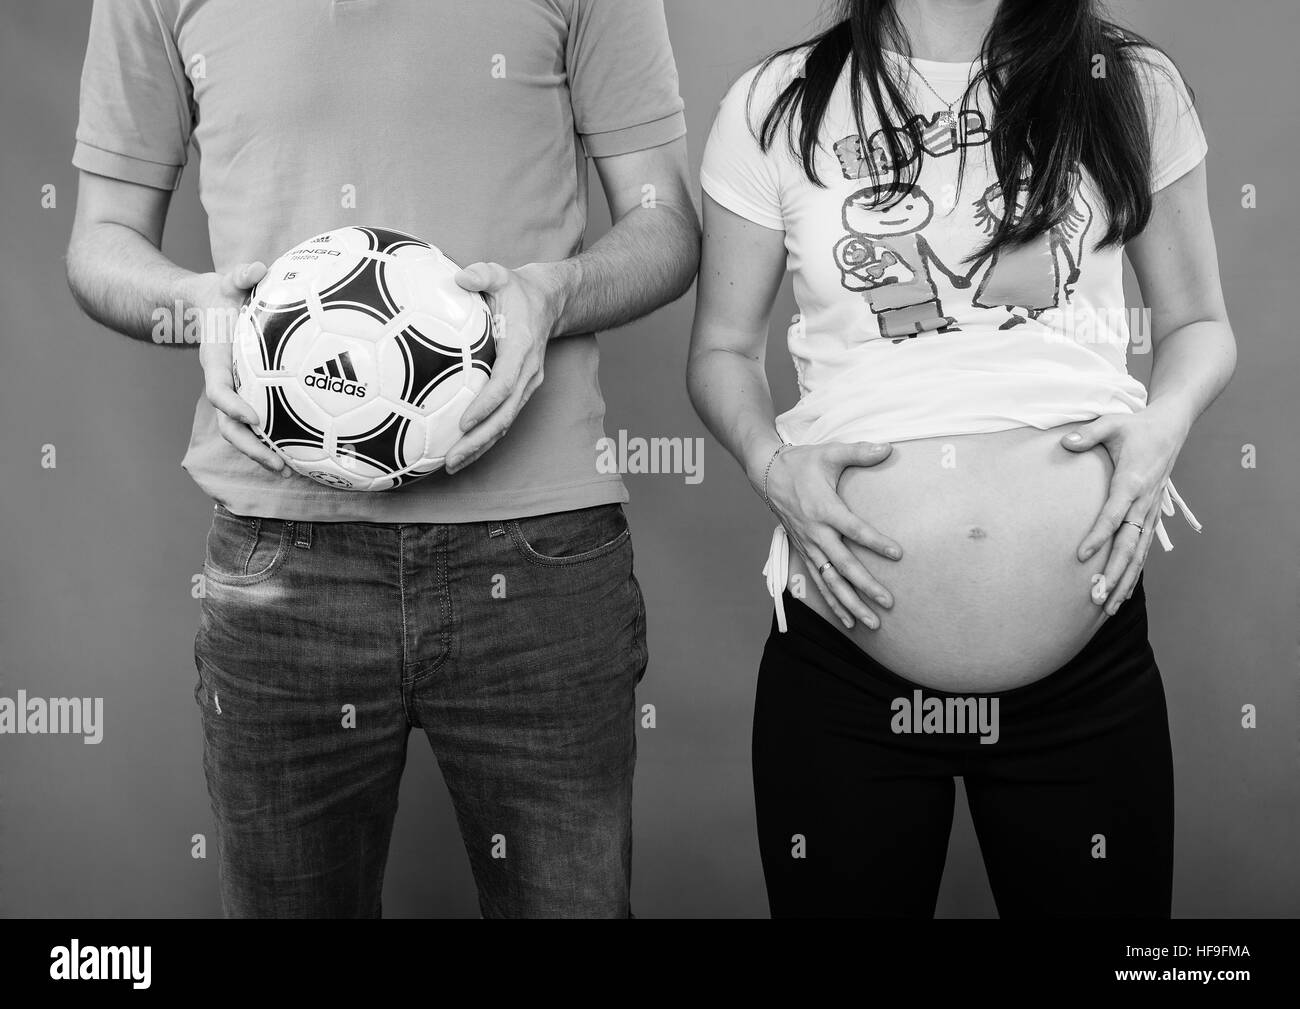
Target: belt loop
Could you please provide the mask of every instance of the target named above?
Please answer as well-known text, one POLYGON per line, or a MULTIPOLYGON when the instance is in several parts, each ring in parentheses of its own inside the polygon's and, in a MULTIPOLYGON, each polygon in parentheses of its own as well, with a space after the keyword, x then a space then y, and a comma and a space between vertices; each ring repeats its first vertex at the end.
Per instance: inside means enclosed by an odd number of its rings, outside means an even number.
POLYGON ((489 537, 498 537, 506 534, 506 530, 504 522, 497 520, 492 520, 487 523, 488 527, 488 533, 489 537))
POLYGON ((298 522, 294 524, 296 533, 295 546, 304 549, 311 549, 311 544, 312 522, 298 522))

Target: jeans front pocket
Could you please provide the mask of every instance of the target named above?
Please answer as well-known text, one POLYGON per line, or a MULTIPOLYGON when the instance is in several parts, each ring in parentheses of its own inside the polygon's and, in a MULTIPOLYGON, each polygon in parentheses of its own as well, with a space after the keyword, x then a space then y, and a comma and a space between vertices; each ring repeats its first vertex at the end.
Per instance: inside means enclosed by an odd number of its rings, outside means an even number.
POLYGON ((564 566, 580 564, 598 559, 617 550, 629 541, 630 531, 623 508, 618 504, 608 504, 508 521, 505 525, 519 553, 530 563, 548 566, 564 566))
POLYGON ((205 576, 216 582, 229 585, 251 585, 271 578, 283 564, 289 549, 293 523, 277 519, 237 515, 218 503, 214 509, 213 521, 207 536, 204 569, 205 576))

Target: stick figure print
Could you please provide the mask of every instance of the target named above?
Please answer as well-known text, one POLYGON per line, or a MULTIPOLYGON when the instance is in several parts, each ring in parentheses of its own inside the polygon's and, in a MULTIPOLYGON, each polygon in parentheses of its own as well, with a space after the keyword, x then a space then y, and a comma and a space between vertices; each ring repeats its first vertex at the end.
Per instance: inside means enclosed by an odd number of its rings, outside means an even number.
POLYGON ((945 314, 929 267, 933 266, 957 288, 969 287, 970 278, 956 275, 943 264, 921 232, 930 221, 935 207, 923 189, 913 185, 898 202, 882 207, 874 206, 889 187, 871 186, 849 195, 843 206, 843 225, 849 233, 836 244, 834 254, 844 288, 863 293, 878 321, 881 336, 897 342, 931 332, 955 332, 955 319, 945 314))
MULTIPOLYGON (((1004 308, 1010 315, 998 328, 1009 329, 1039 317, 1043 312, 1069 302, 1080 273, 1084 237, 1092 221, 1092 209, 1077 189, 1074 202, 1058 224, 1024 245, 1000 248, 987 258, 988 266, 972 300, 973 306, 981 308, 1004 308), (1062 258, 1066 267, 1064 282, 1061 273, 1062 258)), ((1000 185, 995 182, 974 203, 976 225, 990 238, 1006 212, 1006 200, 1000 185)), ((1025 187, 1018 189, 1012 212, 1018 218, 1025 210, 1025 187)), ((972 266, 971 276, 984 263, 982 258, 972 266)))

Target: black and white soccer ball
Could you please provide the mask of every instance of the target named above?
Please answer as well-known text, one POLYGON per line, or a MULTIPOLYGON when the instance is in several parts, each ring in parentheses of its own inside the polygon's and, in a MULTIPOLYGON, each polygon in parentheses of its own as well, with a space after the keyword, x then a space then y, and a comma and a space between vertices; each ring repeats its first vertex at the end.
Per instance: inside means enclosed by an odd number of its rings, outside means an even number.
POLYGON ((275 261, 244 306, 235 329, 232 365, 236 390, 257 412, 259 423, 252 430, 297 472, 329 487, 358 491, 389 490, 435 472, 443 466, 447 450, 460 436, 459 421, 466 407, 490 377, 495 356, 494 322, 484 296, 461 289, 452 279, 460 268, 428 242, 390 229, 353 226, 324 233, 298 245, 275 261))

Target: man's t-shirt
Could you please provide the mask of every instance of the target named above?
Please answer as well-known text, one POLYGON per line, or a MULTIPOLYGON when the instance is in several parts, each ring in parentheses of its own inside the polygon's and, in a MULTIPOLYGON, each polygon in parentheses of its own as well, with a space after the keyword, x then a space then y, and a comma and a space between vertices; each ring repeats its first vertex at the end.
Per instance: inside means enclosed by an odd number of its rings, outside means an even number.
MULTIPOLYGON (((191 146, 199 153, 199 193, 208 216, 211 253, 217 271, 258 260, 267 263, 310 236, 349 224, 375 225, 412 233, 435 244, 456 262, 495 261, 508 267, 564 259, 582 250, 587 204, 586 157, 614 156, 659 146, 685 135, 683 105, 660 0, 96 0, 83 73, 74 165, 89 172, 168 190, 177 186, 191 146)), ((458 522, 526 516, 628 500, 621 478, 596 468, 604 415, 594 334, 553 339, 545 358, 545 378, 502 441, 458 475, 439 474, 395 491, 366 494, 326 488, 304 477, 273 475, 229 445, 217 431, 215 409, 200 396, 184 466, 204 491, 234 512, 307 521, 458 522)))

